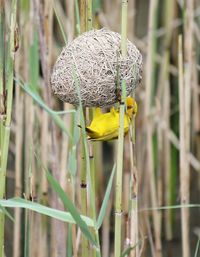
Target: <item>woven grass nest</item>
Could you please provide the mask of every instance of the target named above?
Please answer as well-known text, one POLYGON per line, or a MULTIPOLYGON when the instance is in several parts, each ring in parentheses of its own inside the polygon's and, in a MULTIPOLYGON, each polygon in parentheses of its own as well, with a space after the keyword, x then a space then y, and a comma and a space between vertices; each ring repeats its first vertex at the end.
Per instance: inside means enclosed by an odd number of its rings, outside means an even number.
POLYGON ((108 106, 115 103, 119 100, 121 80, 125 78, 126 84, 127 95, 131 94, 141 80, 142 61, 142 57, 138 49, 127 39, 127 56, 123 58, 120 52, 121 37, 118 33, 105 29, 101 29, 99 30, 94 30, 84 33, 71 42, 63 49, 54 66, 51 78, 51 84, 53 92, 62 100, 77 106, 79 103, 78 90, 79 90, 83 106, 93 107, 98 106, 108 106))

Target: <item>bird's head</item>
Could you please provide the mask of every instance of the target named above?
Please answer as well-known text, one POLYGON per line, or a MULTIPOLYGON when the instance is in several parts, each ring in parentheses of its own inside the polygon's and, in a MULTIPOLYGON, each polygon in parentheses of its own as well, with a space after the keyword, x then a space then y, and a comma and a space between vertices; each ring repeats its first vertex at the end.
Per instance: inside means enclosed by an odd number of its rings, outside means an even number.
POLYGON ((127 108, 126 112, 129 117, 132 118, 132 115, 135 117, 137 113, 137 108, 138 110, 137 104, 134 98, 130 97, 127 97, 126 100, 126 108, 127 108))

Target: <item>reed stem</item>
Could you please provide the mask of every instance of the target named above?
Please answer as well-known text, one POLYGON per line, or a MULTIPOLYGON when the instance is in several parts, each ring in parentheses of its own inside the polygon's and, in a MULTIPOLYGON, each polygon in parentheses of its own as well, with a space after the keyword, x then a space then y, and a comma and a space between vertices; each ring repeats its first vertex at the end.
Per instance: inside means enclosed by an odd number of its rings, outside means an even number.
POLYGON ((87 0, 87 31, 92 29, 93 25, 92 8, 92 2, 94 1, 90 0, 87 0))
MULTIPOLYGON (((180 107, 185 108, 185 118, 183 121, 183 117, 181 114, 182 120, 180 118, 180 130, 184 125, 184 134, 180 135, 180 143, 185 140, 185 148, 183 149, 186 155, 190 152, 191 142, 190 137, 191 139, 191 98, 193 83, 193 76, 192 71, 194 63, 193 53, 193 49, 194 19, 194 6, 195 0, 185 0, 185 7, 184 14, 185 12, 184 29, 184 43, 183 47, 184 55, 184 79, 183 85, 179 84, 180 88, 180 93, 180 97, 184 96, 184 102, 184 107, 180 105, 180 107), (182 135, 186 138, 181 140, 182 135), (184 92, 181 91, 184 90, 184 92)), ((181 210, 182 224, 182 243, 183 257, 189 257, 190 255, 190 208, 181 210)), ((181 169, 181 204, 189 204, 190 200, 190 165, 188 160, 186 157, 184 166, 180 167, 181 169)), ((179 164, 183 165, 183 159, 179 164)), ((180 101, 183 101, 183 100, 179 98, 180 101)), ((180 109, 181 113, 183 110, 180 109)), ((179 50, 181 51, 181 47, 179 50)), ((184 156, 181 157, 184 158, 184 156)))
POLYGON ((86 31, 86 0, 81 0, 80 3, 80 32, 82 33, 86 31))
MULTIPOLYGON (((125 105, 124 105, 126 97, 126 82, 123 78, 121 87, 122 91, 120 107, 120 121, 117 151, 117 171, 116 175, 115 196, 115 228, 114 249, 114 256, 116 257, 120 257, 121 255, 121 237, 122 231, 121 227, 122 223, 122 180, 123 164, 123 160, 124 138, 124 121, 125 105)), ((121 2, 121 53, 123 57, 126 56, 127 42, 126 44, 127 38, 127 18, 128 2, 127 0, 123 1, 123 0, 121 2)))
MULTIPOLYGON (((146 72, 147 70, 146 79, 146 96, 145 101, 146 125, 147 147, 147 157, 148 163, 147 169, 149 173, 150 183, 150 188, 151 202, 153 206, 158 206, 158 195, 156 189, 156 178, 154 173, 155 165, 153 157, 153 133, 154 135, 153 123, 151 117, 151 111, 153 104, 153 96, 155 92, 155 73, 156 69, 155 64, 156 46, 157 42, 156 34, 155 33, 157 24, 157 20, 158 0, 151 0, 150 3, 149 24, 148 33, 148 48, 147 57, 146 72)), ((155 239, 155 248, 156 252, 155 256, 163 256, 161 251, 162 247, 161 241, 160 218, 161 218, 159 210, 155 210, 152 215, 153 215, 153 224, 155 239)))
MULTIPOLYGON (((5 187, 6 177, 7 163, 9 147, 10 134, 11 116, 13 100, 13 87, 14 65, 15 41, 15 30, 16 22, 17 4, 17 0, 13 0, 11 8, 10 27, 9 41, 8 46, 8 53, 6 57, 6 82, 7 80, 6 87, 7 92, 6 99, 3 100, 6 102, 6 107, 5 120, 1 120, 1 142, 0 147, 1 145, 0 154, 1 154, 0 158, 0 199, 5 198, 5 187)), ((0 211, 0 257, 4 257, 4 214, 0 211)), ((4 8, 1 8, 1 34, 4 35, 3 22, 3 18, 4 18, 3 14, 4 8)), ((3 81, 4 83, 3 77, 0 77, 0 81, 1 85, 1 94, 3 91, 3 81)), ((3 51, 6 49, 2 48, 0 50, 2 56, 4 55, 3 51)), ((4 2, 2 0, 0 3, 1 7, 3 7, 4 2)), ((0 76, 2 76, 4 72, 1 71, 0 76)), ((2 98, 5 97, 5 93, 4 96, 1 96, 2 98)), ((2 46, 5 46, 4 42, 2 46)))
MULTIPOLYGON (((185 106, 186 100, 186 87, 184 81, 183 58, 183 50, 182 35, 179 35, 178 42, 178 54, 179 76, 179 113, 180 143, 180 187, 181 201, 181 205, 184 205, 189 203, 189 165, 187 155, 187 132, 186 119, 185 115, 187 107, 185 106)), ((183 257, 189 257, 190 255, 189 240, 190 239, 189 234, 189 209, 185 207, 181 208, 181 218, 182 240, 182 251, 183 257)))
POLYGON ((135 124, 135 120, 134 118, 133 123, 132 134, 130 138, 130 158, 131 166, 130 168, 131 172, 130 176, 129 193, 129 199, 130 207, 129 205, 130 225, 130 246, 135 247, 131 252, 129 257, 133 257, 138 256, 139 252, 138 241, 139 241, 138 236, 138 174, 136 164, 136 142, 135 135, 136 137, 135 124))
MULTIPOLYGON (((87 215, 87 186, 88 188, 87 181, 87 169, 86 158, 87 158, 85 150, 85 147, 84 136, 82 132, 81 139, 81 172, 80 176, 81 182, 81 212, 83 215, 87 215)), ((80 32, 83 33, 86 31, 86 0, 82 0, 84 1, 80 1, 80 32)), ((89 246, 88 241, 82 234, 81 241, 81 256, 89 257, 89 246)), ((85 112, 81 109, 82 105, 80 108, 83 113, 84 118, 85 116, 85 112)))

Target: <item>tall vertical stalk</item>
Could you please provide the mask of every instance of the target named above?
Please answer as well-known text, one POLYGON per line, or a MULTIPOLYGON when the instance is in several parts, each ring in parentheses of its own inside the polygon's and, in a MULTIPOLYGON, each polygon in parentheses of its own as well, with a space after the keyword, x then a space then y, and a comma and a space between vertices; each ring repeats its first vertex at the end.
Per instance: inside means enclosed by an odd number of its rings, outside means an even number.
MULTIPOLYGON (((33 178, 33 162, 34 162, 32 154, 33 154, 33 142, 34 120, 34 107, 32 99, 29 95, 25 95, 24 98, 25 110, 25 118, 24 125, 25 123, 24 148, 24 165, 25 169, 24 176, 24 184, 25 194, 26 198, 32 198, 33 194, 32 193, 32 186, 33 186, 31 182, 33 178)), ((24 256, 28 256, 31 255, 31 243, 32 233, 34 233, 32 229, 33 213, 28 211, 29 210, 25 210, 25 218, 24 241, 24 256)), ((32 25, 31 21, 27 19, 26 27, 27 31, 33 31, 32 29, 32 25)), ((27 64, 27 66, 23 68, 25 69, 25 74, 28 74, 30 78, 31 76, 31 69, 33 72, 33 67, 29 68, 27 64)), ((27 38, 24 38, 24 43, 27 47, 29 44, 29 38, 25 37, 27 38)), ((29 56, 28 55, 28 48, 29 47, 25 48, 25 55, 29 56)), ((30 79, 30 82, 32 86, 32 79, 30 79)), ((34 67, 35 68, 36 64, 34 67)))
MULTIPOLYGON (((85 150, 85 145, 83 133, 82 132, 81 139, 81 172, 80 176, 81 182, 81 211, 83 215, 87 215, 87 182, 86 175, 87 177, 86 167, 87 169, 86 162, 87 161, 86 158, 87 158, 85 150)), ((80 1, 80 32, 83 33, 86 31, 86 0, 82 0, 84 1, 80 1)), ((89 246, 88 241, 82 234, 81 241, 81 256, 89 257, 89 246)), ((85 112, 84 110, 84 117, 86 117, 85 112)))
MULTIPOLYGON (((4 0, 0 0, 0 113, 2 116, 5 112, 4 100, 4 91, 5 73, 5 51, 4 46, 5 48, 4 39, 5 39, 4 34, 4 25, 5 27, 4 21, 5 17, 4 6, 4 0)), ((3 121, 2 119, 0 120, 1 124, 1 133, 2 131, 2 121, 3 121)), ((1 141, 0 141, 1 144, 3 142, 1 141)))
MULTIPOLYGON (((80 176, 81 182, 81 212, 83 215, 87 215, 87 189, 86 172, 86 162, 85 158, 86 156, 83 139, 82 138, 81 147, 81 172, 80 176)), ((89 249, 88 240, 82 234, 82 246, 81 244, 82 255, 80 256, 84 256, 89 257, 89 249)))
MULTIPOLYGON (((90 172, 89 177, 90 175, 89 182, 90 180, 90 185, 89 185, 91 189, 89 193, 90 195, 90 216, 94 219, 92 220, 96 221, 96 212, 95 201, 96 197, 95 192, 95 161, 94 157, 95 147, 97 147, 97 145, 93 145, 92 142, 89 146, 90 148, 89 152, 90 164, 90 172)), ((92 14, 93 6, 93 1, 91 0, 86 0, 86 26, 87 30, 91 30, 93 26, 93 12, 92 14)), ((94 249, 92 249, 92 255, 93 257, 98 256, 100 256, 100 252, 96 252, 96 250, 94 249)), ((98 242, 99 242, 99 235, 97 230, 94 231, 94 236, 95 236, 98 242)), ((89 110, 92 118, 93 115, 93 110, 92 108, 89 110)))
POLYGON ((87 13, 86 11, 87 15, 87 30, 91 30, 93 26, 92 24, 93 24, 92 9, 92 2, 94 1, 90 0, 87 0, 87 11, 86 9, 87 13))
MULTIPOLYGON (((130 234, 130 247, 134 247, 130 254, 130 257, 134 257, 139 255, 138 238, 138 184, 138 171, 136 165, 136 133, 135 128, 136 130, 135 121, 135 117, 133 117, 130 136, 129 138, 130 158, 130 171, 129 194, 129 212, 130 234)), ((135 20, 136 22, 135 15, 136 1, 134 0, 130 2, 128 10, 128 19, 130 22, 130 24, 128 29, 128 33, 131 39, 135 37, 135 20)), ((135 93, 133 91, 133 97, 135 97, 135 93)))
POLYGON ((82 0, 81 2, 80 0, 80 32, 82 33, 86 31, 86 0, 82 0))
POLYGON ((81 31, 80 18, 79 7, 78 0, 75 0, 75 22, 76 26, 75 24, 76 30, 76 34, 79 35, 81 31))
MULTIPOLYGON (((193 38, 194 28, 193 30, 194 24, 194 0, 185 0, 184 34, 184 62, 185 66, 184 77, 184 84, 183 84, 185 92, 184 94, 185 114, 185 125, 184 123, 185 131, 185 149, 186 153, 190 153, 190 143, 191 121, 191 102, 192 82, 193 76, 192 71, 194 62, 193 55, 193 38)), ((183 257, 190 257, 190 239, 189 230, 190 224, 189 219, 190 209, 181 209, 182 225, 182 234, 184 234, 182 239, 182 243, 183 257)), ((185 161, 185 168, 181 171, 182 176, 181 197, 181 204, 189 204, 190 200, 190 164, 187 158, 185 161)))
MULTIPOLYGON (((1 154, 0 158, 0 199, 4 198, 5 194, 5 187, 6 177, 7 163, 9 146, 10 132, 11 117, 13 98, 13 87, 14 65, 15 39, 16 14, 17 10, 17 0, 13 0, 11 8, 10 27, 10 32, 8 46, 8 50, 6 58, 6 82, 7 80, 6 87, 6 101, 4 98, 4 102, 6 102, 6 107, 5 120, 1 120, 1 138, 0 143, 1 141, 0 147, 1 145, 0 154, 1 154)), ((1 211, 0 216, 0 257, 4 256, 4 215, 1 211)), ((1 22, 0 20, 1 32, 2 36, 4 33, 3 28, 4 8, 1 8, 1 22)), ((3 81, 4 83, 3 77, 0 77, 1 89, 1 93, 3 92, 2 87, 3 89, 3 81)), ((3 46, 0 50, 2 57, 4 54, 5 48, 3 48, 5 45, 3 41, 3 46)), ((4 1, 0 1, 0 7, 3 7, 4 1)), ((0 76, 2 76, 4 72, 1 72, 0 76)))
MULTIPOLYGON (((3 140, 3 132, 4 126, 3 128, 4 123, 5 107, 5 44, 4 39, 5 41, 5 34, 4 36, 5 30, 5 26, 4 22, 5 18, 4 5, 4 0, 0 0, 0 112, 1 116, 0 123, 0 149, 2 152, 3 140)), ((1 151, 0 153, 2 154, 1 151)))
MULTIPOLYGON (((180 34, 178 42, 179 50, 178 54, 179 68, 179 104, 180 108, 179 111, 180 119, 179 123, 180 135, 180 184, 181 200, 181 204, 189 204, 189 173, 190 169, 189 168, 189 164, 187 156, 190 146, 190 106, 191 98, 190 100, 191 94, 190 84, 191 78, 191 63, 192 59, 190 55, 191 55, 192 45, 192 33, 189 39, 184 38, 188 44, 185 47, 187 51, 185 56, 187 63, 186 62, 187 68, 184 73, 183 64, 183 48, 182 37, 180 34)), ((189 209, 185 208, 181 208, 181 218, 182 240, 182 251, 183 257, 189 257, 190 253, 189 240, 190 240, 189 233, 189 209)))
POLYGON ((139 252, 138 243, 138 197, 138 174, 137 170, 136 163, 135 138, 135 118, 133 121, 133 126, 134 126, 132 130, 133 134, 131 135, 130 142, 130 155, 131 165, 130 170, 131 168, 131 174, 129 188, 129 199, 130 207, 129 205, 130 225, 130 243, 131 247, 136 247, 130 252, 130 257, 133 257, 138 256, 139 252))
MULTIPOLYGON (((50 81, 50 69, 52 48, 52 26, 53 18, 52 20, 53 7, 51 1, 43 1, 33 0, 34 5, 35 15, 37 18, 37 26, 39 37, 39 41, 41 65, 42 72, 45 86, 44 95, 45 100, 52 109, 53 103, 51 96, 50 81)), ((52 248, 53 252, 53 256, 59 255, 60 256, 66 256, 66 251, 65 228, 62 223, 56 220, 52 220, 52 225, 51 227, 53 232, 52 237, 52 241, 54 245, 52 248)), ((60 165, 58 151, 58 145, 56 129, 55 125, 50 121, 50 131, 51 145, 50 147, 51 151, 51 155, 50 164, 53 176, 59 181, 60 177, 60 165)), ((54 191, 52 195, 51 201, 54 208, 60 209, 61 205, 54 191)))
MULTIPOLYGON (((82 151, 81 153, 84 161, 83 165, 84 163, 85 170, 81 170, 81 179, 82 179, 82 175, 84 175, 84 180, 85 184, 82 184, 83 181, 81 180, 81 188, 89 189, 88 191, 89 195, 89 198, 91 206, 91 211, 94 221, 95 224, 96 222, 96 213, 95 202, 94 187, 92 183, 92 178, 91 169, 90 165, 91 165, 90 157, 87 143, 85 127, 85 115, 81 101, 81 98, 78 80, 75 73, 74 78, 76 86, 79 99, 79 103, 80 121, 81 125, 82 143, 82 151), (85 179, 88 178, 88 180, 85 179)), ((86 245, 82 246, 82 256, 89 256, 89 245, 87 240, 86 245)), ((95 229, 95 233, 96 239, 98 246, 99 249, 95 249, 97 253, 97 257, 98 255, 100 257, 100 253, 99 238, 97 229, 95 229)), ((82 207, 87 207, 87 194, 86 194, 86 205, 82 207)), ((86 243, 82 239, 82 244, 86 243)), ((85 196, 85 195, 81 195, 81 199, 82 201, 82 196, 85 196)), ((96 256, 96 252, 95 255, 96 256)))
MULTIPOLYGON (((152 98, 155 90, 155 66, 156 44, 156 39, 155 32, 157 20, 157 16, 158 0, 151 0, 150 3, 149 24, 148 33, 148 48, 147 57, 146 72, 147 70, 146 79, 146 96, 145 101, 146 125, 147 147, 147 158, 148 168, 150 180, 150 189, 151 201, 153 206, 157 206, 158 201, 157 199, 156 184, 156 180, 154 172, 153 148, 153 123, 151 119, 152 98)), ((155 237, 156 256, 161 256, 161 245, 160 222, 160 214, 158 210, 153 211, 153 225, 155 237)))
MULTIPOLYGON (((22 158, 23 138, 23 129, 22 131, 23 123, 23 115, 18 115, 19 113, 23 114, 23 97, 20 86, 16 85, 15 100, 15 116, 19 118, 16 119, 16 124, 15 145, 15 197, 21 197, 22 189, 22 158)), ((21 239, 21 209, 17 208, 15 211, 14 215, 15 219, 14 228, 14 232, 13 253, 13 257, 20 257, 21 253, 21 249, 20 245, 21 239)), ((20 69, 20 64, 22 61, 21 55, 16 61, 16 73, 18 73, 20 69)))
MULTIPOLYGON (((1 189, 0 195, 0 199, 4 197, 4 183, 5 185, 4 179, 4 175, 2 167, 2 163, 3 145, 3 135, 5 127, 4 126, 4 118, 3 118, 5 114, 5 98, 4 100, 5 94, 4 88, 5 78, 5 68, 4 64, 5 60, 5 51, 4 46, 5 48, 4 37, 5 30, 4 27, 4 21, 5 17, 4 8, 4 0, 0 0, 0 116, 1 114, 0 123, 0 185, 1 189)), ((4 215, 1 211, 0 214, 0 256, 2 257, 4 254, 4 215)))
MULTIPOLYGON (((166 13, 164 19, 164 24, 166 28, 166 32, 163 44, 164 44, 164 57, 163 64, 161 68, 162 78, 161 85, 164 85, 164 87, 158 87, 158 92, 160 89, 160 100, 163 104, 163 112, 165 121, 169 130, 170 108, 169 75, 169 66, 170 62, 169 53, 170 44, 172 35, 172 31, 170 25, 173 19, 174 13, 174 0, 165 0, 165 6, 166 13)), ((172 205, 171 193, 172 195, 172 180, 171 178, 172 174, 172 170, 170 167, 171 157, 170 159, 171 154, 170 149, 170 143, 167 137, 167 133, 163 133, 163 143, 164 145, 162 155, 164 156, 163 161, 165 177, 165 200, 166 205, 172 205)), ((165 226, 166 236, 167 240, 172 240, 172 218, 173 210, 169 209, 165 213, 165 221, 166 219, 165 226)), ((177 176, 174 173, 173 176, 177 176)))
MULTIPOLYGON (((122 214, 122 179, 123 163, 123 159, 124 137, 124 118, 125 104, 124 106, 126 95, 126 82, 123 78, 121 87, 122 91, 120 107, 120 120, 119 133, 117 151, 117 171, 116 175, 115 196, 115 228, 114 249, 114 255, 115 257, 119 257, 121 254, 121 236, 122 214)), ((121 51, 122 57, 126 57, 127 45, 127 17, 128 1, 126 0, 122 0, 121 3, 121 51)))
MULTIPOLYGON (((171 160, 171 151, 170 142, 167 135, 167 132, 163 132, 163 142, 164 148, 163 152, 164 158, 163 162, 165 175, 165 186, 166 184, 165 191, 165 196, 164 194, 166 206, 167 205, 171 205, 171 188, 172 188, 171 183, 172 185, 171 176, 171 170, 170 166, 171 160)), ((169 82, 168 80, 165 84, 164 92, 163 93, 165 96, 163 100, 163 115, 164 119, 166 122, 167 129, 169 129, 170 125, 170 97, 169 82)), ((172 212, 169 208, 165 213, 165 224, 166 238, 167 240, 171 240, 173 235, 171 234, 173 233, 172 228, 172 212)), ((168 72, 168 66, 166 69, 166 73, 168 72)), ((167 61, 167 67, 169 64, 167 59, 167 61)), ((169 74, 164 74, 166 76, 169 74)))

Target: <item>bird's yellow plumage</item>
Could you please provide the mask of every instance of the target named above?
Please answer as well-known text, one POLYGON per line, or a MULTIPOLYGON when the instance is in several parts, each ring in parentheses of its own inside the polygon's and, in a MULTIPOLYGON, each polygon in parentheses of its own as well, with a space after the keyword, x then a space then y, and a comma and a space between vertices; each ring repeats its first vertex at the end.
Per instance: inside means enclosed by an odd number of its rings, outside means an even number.
MULTIPOLYGON (((98 141, 106 141, 118 138, 119 122, 119 111, 112 107, 108 113, 102 113, 102 112, 100 108, 96 108, 95 110, 93 119, 91 123, 87 128, 86 126, 86 131, 91 140, 98 141)), ((133 115, 136 115, 137 111, 137 104, 135 100, 131 97, 127 97, 126 100, 126 111, 124 117, 124 134, 128 133, 130 123, 133 115)))

